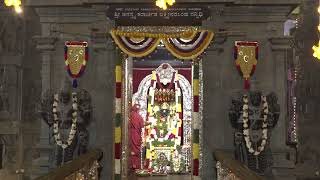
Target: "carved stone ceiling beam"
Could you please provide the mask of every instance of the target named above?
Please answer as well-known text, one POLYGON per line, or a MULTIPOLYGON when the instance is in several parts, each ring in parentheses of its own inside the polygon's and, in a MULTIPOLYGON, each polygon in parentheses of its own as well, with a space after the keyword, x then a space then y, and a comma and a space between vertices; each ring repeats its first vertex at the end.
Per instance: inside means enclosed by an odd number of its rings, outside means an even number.
MULTIPOLYGON (((231 4, 238 5, 282 5, 289 6, 287 5, 295 6, 299 4, 301 2, 298 0, 179 0, 176 2, 181 3, 206 3, 210 4, 221 3, 231 4)), ((106 4, 121 3, 133 3, 133 1, 127 0, 67 0, 69 1, 63 0, 48 1, 40 0, 26 0, 24 4, 24 5, 29 6, 59 6, 63 5, 68 6, 77 6, 85 4, 89 4, 102 3, 106 4)), ((154 3, 153 0, 135 0, 134 3, 154 3)))
POLYGON ((224 7, 223 15, 224 17, 225 23, 242 22, 252 22, 257 23, 262 22, 260 23, 269 22, 284 22, 293 9, 293 7, 291 6, 275 6, 267 5, 261 6, 263 5, 255 6, 237 6, 231 5, 233 6, 228 6, 224 7))

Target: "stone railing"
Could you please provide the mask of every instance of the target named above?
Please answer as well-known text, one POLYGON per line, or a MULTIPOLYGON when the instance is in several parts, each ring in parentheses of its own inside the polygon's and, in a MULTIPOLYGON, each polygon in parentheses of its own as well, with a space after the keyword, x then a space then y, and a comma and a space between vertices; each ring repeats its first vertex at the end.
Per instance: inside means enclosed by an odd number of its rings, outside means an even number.
POLYGON ((98 162, 102 155, 102 151, 100 150, 93 150, 81 156, 76 159, 61 166, 45 175, 38 178, 36 180, 99 180, 98 171, 99 166, 98 162))
POLYGON ((264 180, 264 178, 263 178, 238 161, 234 160, 229 154, 222 151, 214 151, 214 156, 217 162, 216 166, 217 170, 217 180, 264 180))

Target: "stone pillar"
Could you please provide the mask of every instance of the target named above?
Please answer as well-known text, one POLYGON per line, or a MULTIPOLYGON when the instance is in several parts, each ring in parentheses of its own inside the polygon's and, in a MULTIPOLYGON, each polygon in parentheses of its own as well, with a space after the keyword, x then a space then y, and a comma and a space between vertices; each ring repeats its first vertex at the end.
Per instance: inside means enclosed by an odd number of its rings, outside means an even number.
MULTIPOLYGON (((42 81, 42 87, 41 85, 42 91, 42 95, 48 91, 51 90, 51 60, 52 62, 51 54, 54 52, 55 48, 55 42, 58 39, 52 36, 48 35, 46 36, 38 36, 34 37, 35 42, 36 40, 37 45, 37 49, 40 51, 42 59, 41 73, 42 81)), ((47 124, 43 121, 41 117, 40 118, 41 125, 40 128, 41 128, 40 133, 40 141, 36 148, 40 154, 40 158, 39 158, 35 160, 34 159, 33 166, 39 169, 34 169, 33 175, 31 176, 36 177, 43 174, 48 172, 52 167, 51 166, 52 162, 51 164, 52 147, 49 142, 49 128, 47 124)))
MULTIPOLYGON (((203 59, 203 74, 204 72, 203 81, 204 100, 203 119, 203 147, 203 161, 204 163, 202 179, 212 179, 212 177, 216 177, 216 163, 213 156, 213 151, 220 150, 226 151, 232 153, 233 131, 228 116, 228 111, 230 103, 230 96, 235 93, 241 91, 241 87, 243 87, 243 83, 240 76, 235 72, 236 68, 234 66, 233 61, 232 50, 233 40, 237 38, 242 38, 247 34, 244 32, 237 31, 221 32, 216 31, 214 40, 203 59)), ((221 28, 225 27, 222 23, 220 27, 221 28)))
MULTIPOLYGON (((89 132, 95 132, 96 139, 95 140, 95 147, 103 150, 103 158, 100 163, 103 167, 102 175, 101 179, 112 179, 113 171, 113 155, 114 137, 113 133, 114 121, 113 115, 114 105, 113 100, 114 102, 115 84, 115 74, 114 76, 116 59, 115 52, 115 47, 110 36, 104 30, 100 32, 93 33, 92 38, 92 58, 93 60, 91 65, 92 69, 90 77, 83 77, 92 82, 90 86, 92 87, 92 101, 95 105, 96 108, 92 111, 96 120, 93 122, 96 128, 89 132)), ((105 29, 105 24, 102 28, 105 29)))
POLYGON ((288 126, 287 107, 287 64, 288 58, 291 58, 290 54, 291 52, 290 41, 293 39, 290 37, 273 37, 269 39, 271 47, 273 60, 273 71, 269 74, 273 79, 273 89, 270 89, 277 94, 279 103, 281 108, 280 111, 280 116, 278 122, 276 126, 272 132, 271 144, 271 148, 273 155, 273 161, 274 175, 278 177, 285 177, 291 179, 296 179, 288 175, 286 171, 282 170, 287 169, 294 168, 294 163, 295 155, 294 150, 289 148, 286 144, 287 130, 288 126), (288 159, 287 154, 289 153, 291 157, 288 159))

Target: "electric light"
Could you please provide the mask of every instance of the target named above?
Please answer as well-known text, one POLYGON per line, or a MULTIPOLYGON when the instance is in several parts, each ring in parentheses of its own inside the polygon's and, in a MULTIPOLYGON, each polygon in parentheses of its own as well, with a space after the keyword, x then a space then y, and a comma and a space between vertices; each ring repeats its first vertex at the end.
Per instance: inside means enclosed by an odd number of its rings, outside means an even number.
POLYGON ((164 10, 168 9, 167 8, 167 3, 170 7, 171 6, 175 3, 175 0, 156 0, 156 6, 157 6, 163 9, 164 10))
POLYGON ((21 13, 22 12, 21 3, 22 5, 21 0, 4 0, 5 5, 9 7, 12 6, 13 6, 15 10, 17 13, 21 13))
MULTIPOLYGON (((319 60, 320 60, 320 39, 317 47, 315 44, 312 48, 314 52, 313 55, 315 57, 319 60)), ((317 28, 320 33, 320 16, 319 18, 319 23, 317 28)), ((317 8, 319 15, 320 13, 320 0, 319 0, 319 4, 318 9, 317 8)))
POLYGON ((313 55, 313 56, 320 60, 320 40, 318 43, 318 46, 315 46, 315 44, 312 48, 314 52, 313 55))

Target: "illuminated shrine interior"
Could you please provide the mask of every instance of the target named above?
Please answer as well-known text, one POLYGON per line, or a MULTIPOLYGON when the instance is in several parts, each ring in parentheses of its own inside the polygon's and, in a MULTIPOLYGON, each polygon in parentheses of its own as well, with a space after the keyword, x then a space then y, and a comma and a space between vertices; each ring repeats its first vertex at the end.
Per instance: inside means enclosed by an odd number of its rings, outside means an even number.
POLYGON ((320 180, 320 174, 320 120, 320 79, 318 75, 320 71, 320 1, 316 0, 68 0, 2 0, 0 4, 0 180, 320 180))

